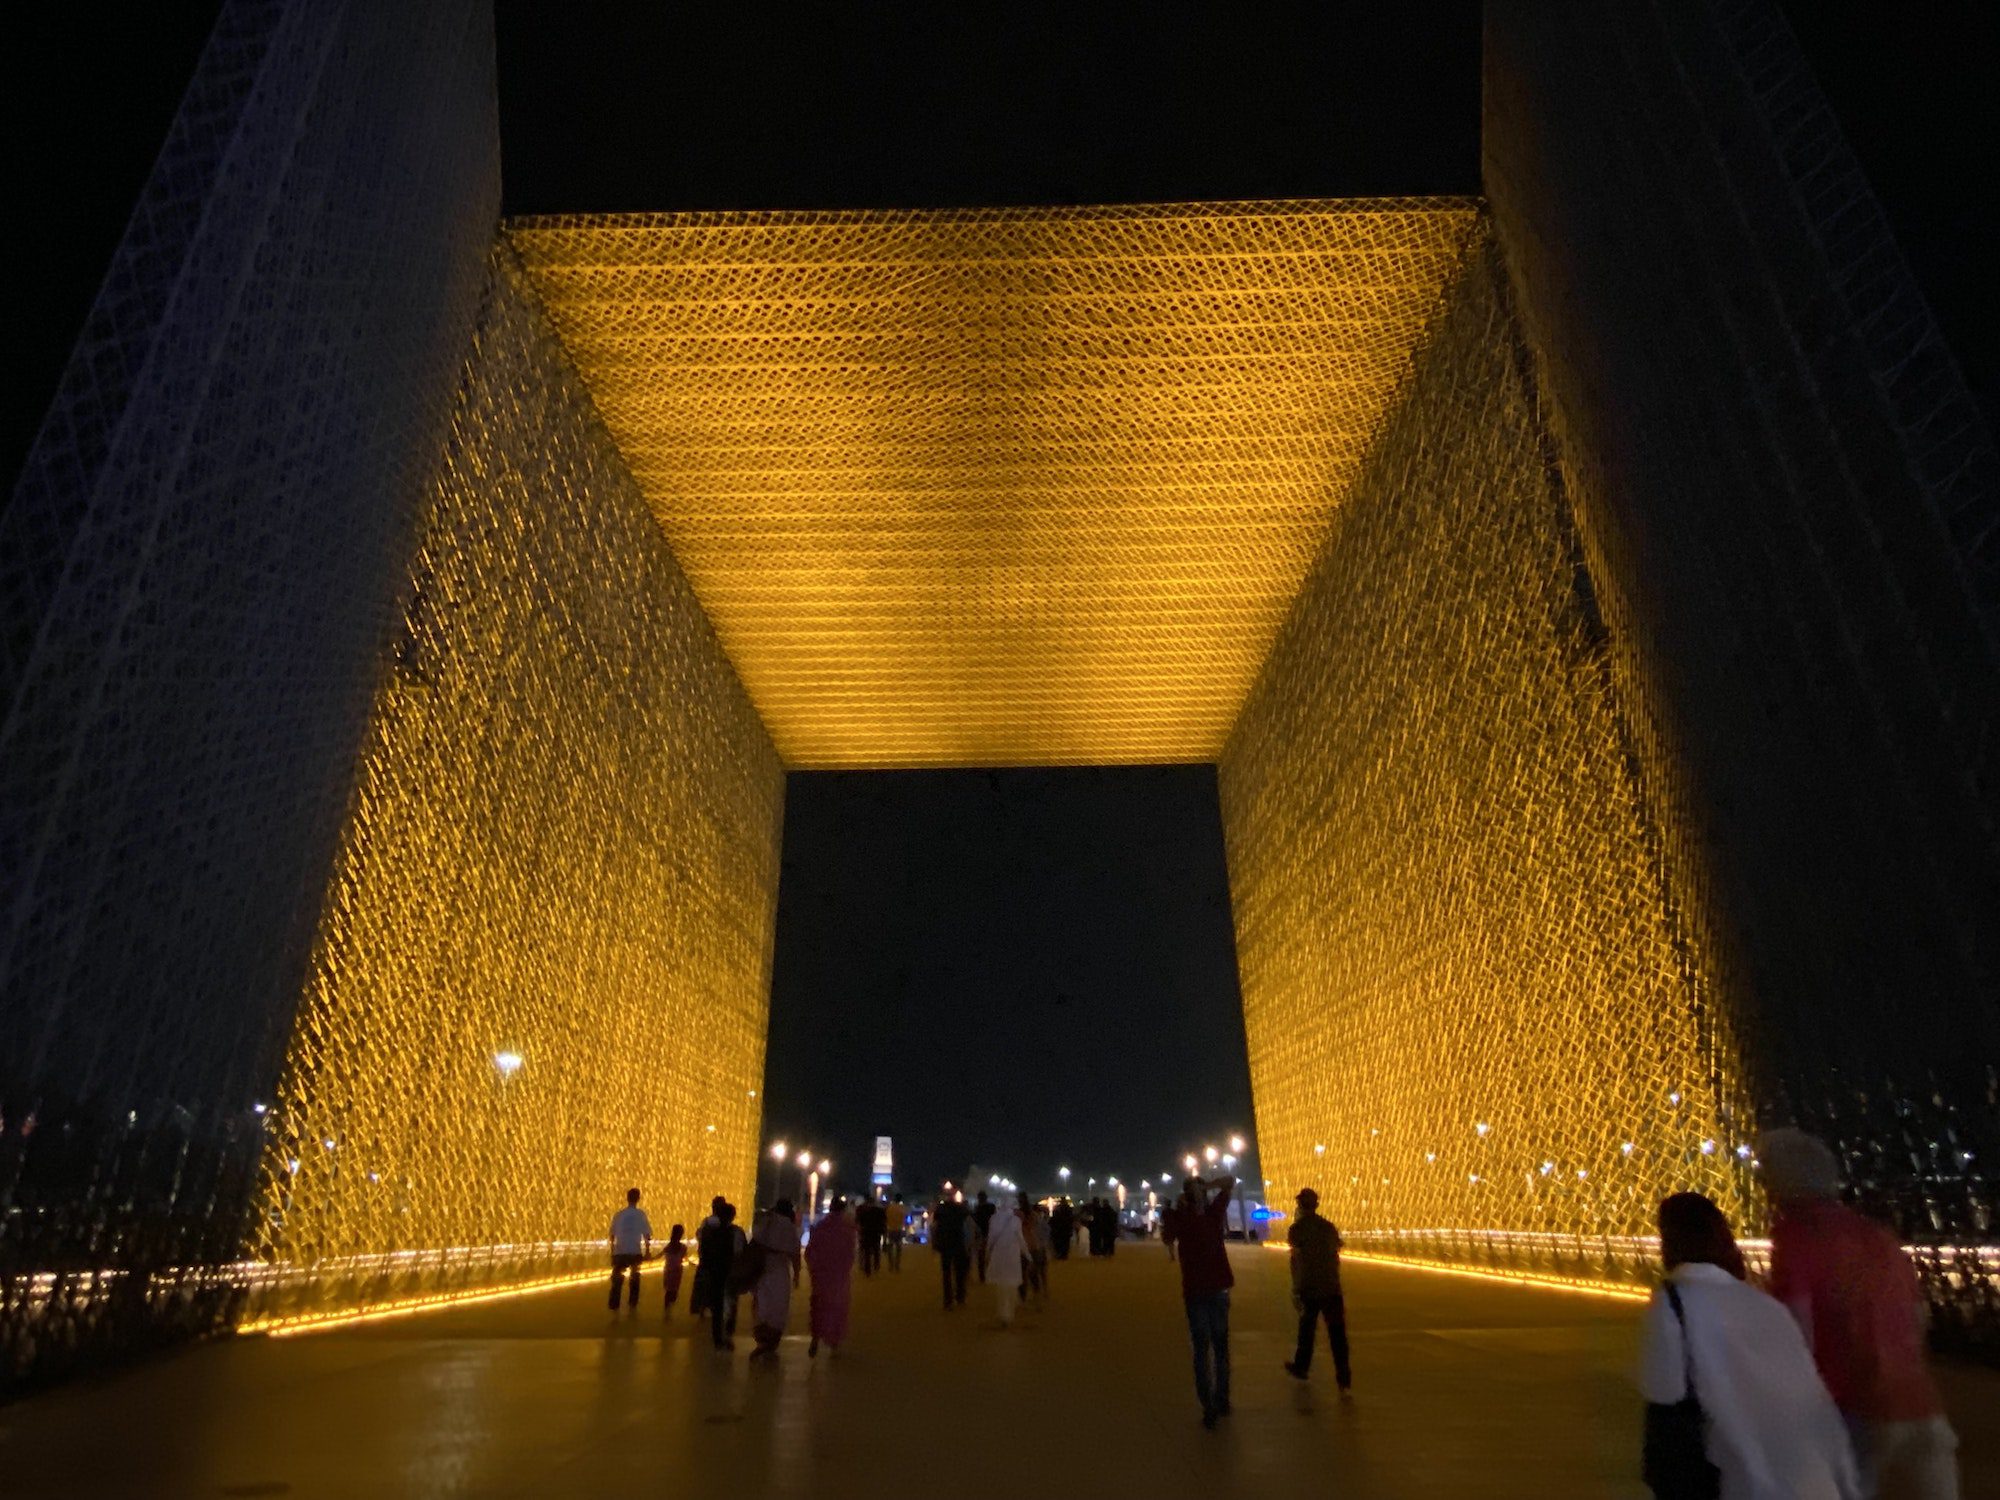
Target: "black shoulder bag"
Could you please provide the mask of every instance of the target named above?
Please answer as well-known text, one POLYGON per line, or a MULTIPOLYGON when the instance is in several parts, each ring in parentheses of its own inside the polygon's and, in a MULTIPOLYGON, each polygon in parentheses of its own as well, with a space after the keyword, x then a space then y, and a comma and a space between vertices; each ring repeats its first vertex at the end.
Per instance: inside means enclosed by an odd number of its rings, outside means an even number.
POLYGON ((1646 1410, 1642 1474, 1657 1500, 1716 1500, 1720 1493, 1720 1472, 1706 1457, 1704 1413, 1695 1390, 1691 1352, 1684 1312, 1677 1289, 1670 1282, 1664 1288, 1680 1331, 1683 1345, 1684 1397, 1675 1403, 1648 1403, 1646 1410))

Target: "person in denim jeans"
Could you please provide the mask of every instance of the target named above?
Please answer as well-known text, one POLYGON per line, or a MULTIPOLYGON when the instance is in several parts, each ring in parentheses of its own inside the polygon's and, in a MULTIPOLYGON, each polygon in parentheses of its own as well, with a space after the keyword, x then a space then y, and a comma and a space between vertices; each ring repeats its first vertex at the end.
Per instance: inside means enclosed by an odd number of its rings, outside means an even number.
POLYGON ((1194 1383, 1205 1427, 1211 1428, 1230 1411, 1228 1329, 1230 1293, 1234 1278, 1227 1256, 1225 1235, 1227 1206, 1237 1180, 1231 1175, 1206 1182, 1190 1177, 1184 1185, 1179 1240, 1179 1265, 1193 1357, 1194 1383))

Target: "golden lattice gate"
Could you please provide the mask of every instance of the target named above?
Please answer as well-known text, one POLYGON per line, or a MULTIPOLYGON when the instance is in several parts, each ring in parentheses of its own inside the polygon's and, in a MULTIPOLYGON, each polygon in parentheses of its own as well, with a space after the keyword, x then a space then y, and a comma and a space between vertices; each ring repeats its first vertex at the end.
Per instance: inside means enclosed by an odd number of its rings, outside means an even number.
POLYGON ((1948 1331, 1991 1340, 2000 901, 1989 747, 2000 712, 1993 446, 1782 26, 1761 2, 1601 14, 1496 0, 1487 17, 1486 199, 499 219, 489 13, 458 0, 427 7, 228 6, 0 529, 0 789, 8 880, 0 942, 0 1331, 8 1380, 180 1334, 323 1319, 576 1274, 601 1258, 601 1209, 637 1178, 666 1217, 752 1185, 787 768, 1216 762, 1262 1157, 1275 1196, 1312 1182, 1356 1242, 1380 1253, 1573 1278, 1631 1277, 1661 1192, 1699 1186, 1755 1228, 1754 1127, 1782 1114, 1834 1138, 1857 1188, 1916 1242, 1948 1331))

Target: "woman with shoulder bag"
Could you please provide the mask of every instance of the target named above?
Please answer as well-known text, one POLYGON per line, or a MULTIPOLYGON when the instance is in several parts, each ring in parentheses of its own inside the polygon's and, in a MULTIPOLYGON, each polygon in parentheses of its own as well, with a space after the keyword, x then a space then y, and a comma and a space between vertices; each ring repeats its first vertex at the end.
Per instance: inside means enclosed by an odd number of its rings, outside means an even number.
POLYGON ((1747 1283, 1742 1255, 1718 1206, 1701 1194, 1680 1193, 1663 1200, 1658 1213, 1665 1276, 1646 1315, 1640 1381, 1647 1408, 1644 1475, 1657 1500, 1860 1500, 1861 1493, 1844 1425, 1826 1392, 1796 1324, 1780 1303, 1747 1283))

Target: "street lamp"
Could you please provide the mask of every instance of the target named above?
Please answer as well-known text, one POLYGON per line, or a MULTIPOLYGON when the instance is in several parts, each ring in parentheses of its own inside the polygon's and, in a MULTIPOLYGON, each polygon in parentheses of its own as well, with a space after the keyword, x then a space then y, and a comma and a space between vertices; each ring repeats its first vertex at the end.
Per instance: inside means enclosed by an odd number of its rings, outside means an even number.
POLYGON ((1245 1139, 1239 1135, 1232 1135, 1229 1142, 1230 1151, 1240 1154, 1245 1150, 1245 1139))
POLYGON ((1198 1163, 1195 1154, 1190 1153, 1183 1158, 1184 1167, 1187 1173, 1191 1175, 1197 1171, 1198 1163))
POLYGON ((1058 1168, 1058 1176, 1060 1180, 1066 1187, 1071 1175, 1070 1170, 1066 1165, 1058 1168))
POLYGON ((1218 1150, 1214 1145, 1209 1145, 1204 1148, 1204 1155, 1206 1160, 1212 1164, 1218 1160, 1219 1154, 1218 1150))
MULTIPOLYGON (((774 1180, 773 1191, 775 1196, 781 1188, 782 1165, 787 1151, 786 1142, 776 1141, 769 1147, 768 1156, 774 1163, 774 1180)), ((758 1177, 758 1186, 761 1193, 761 1162, 758 1177)))

